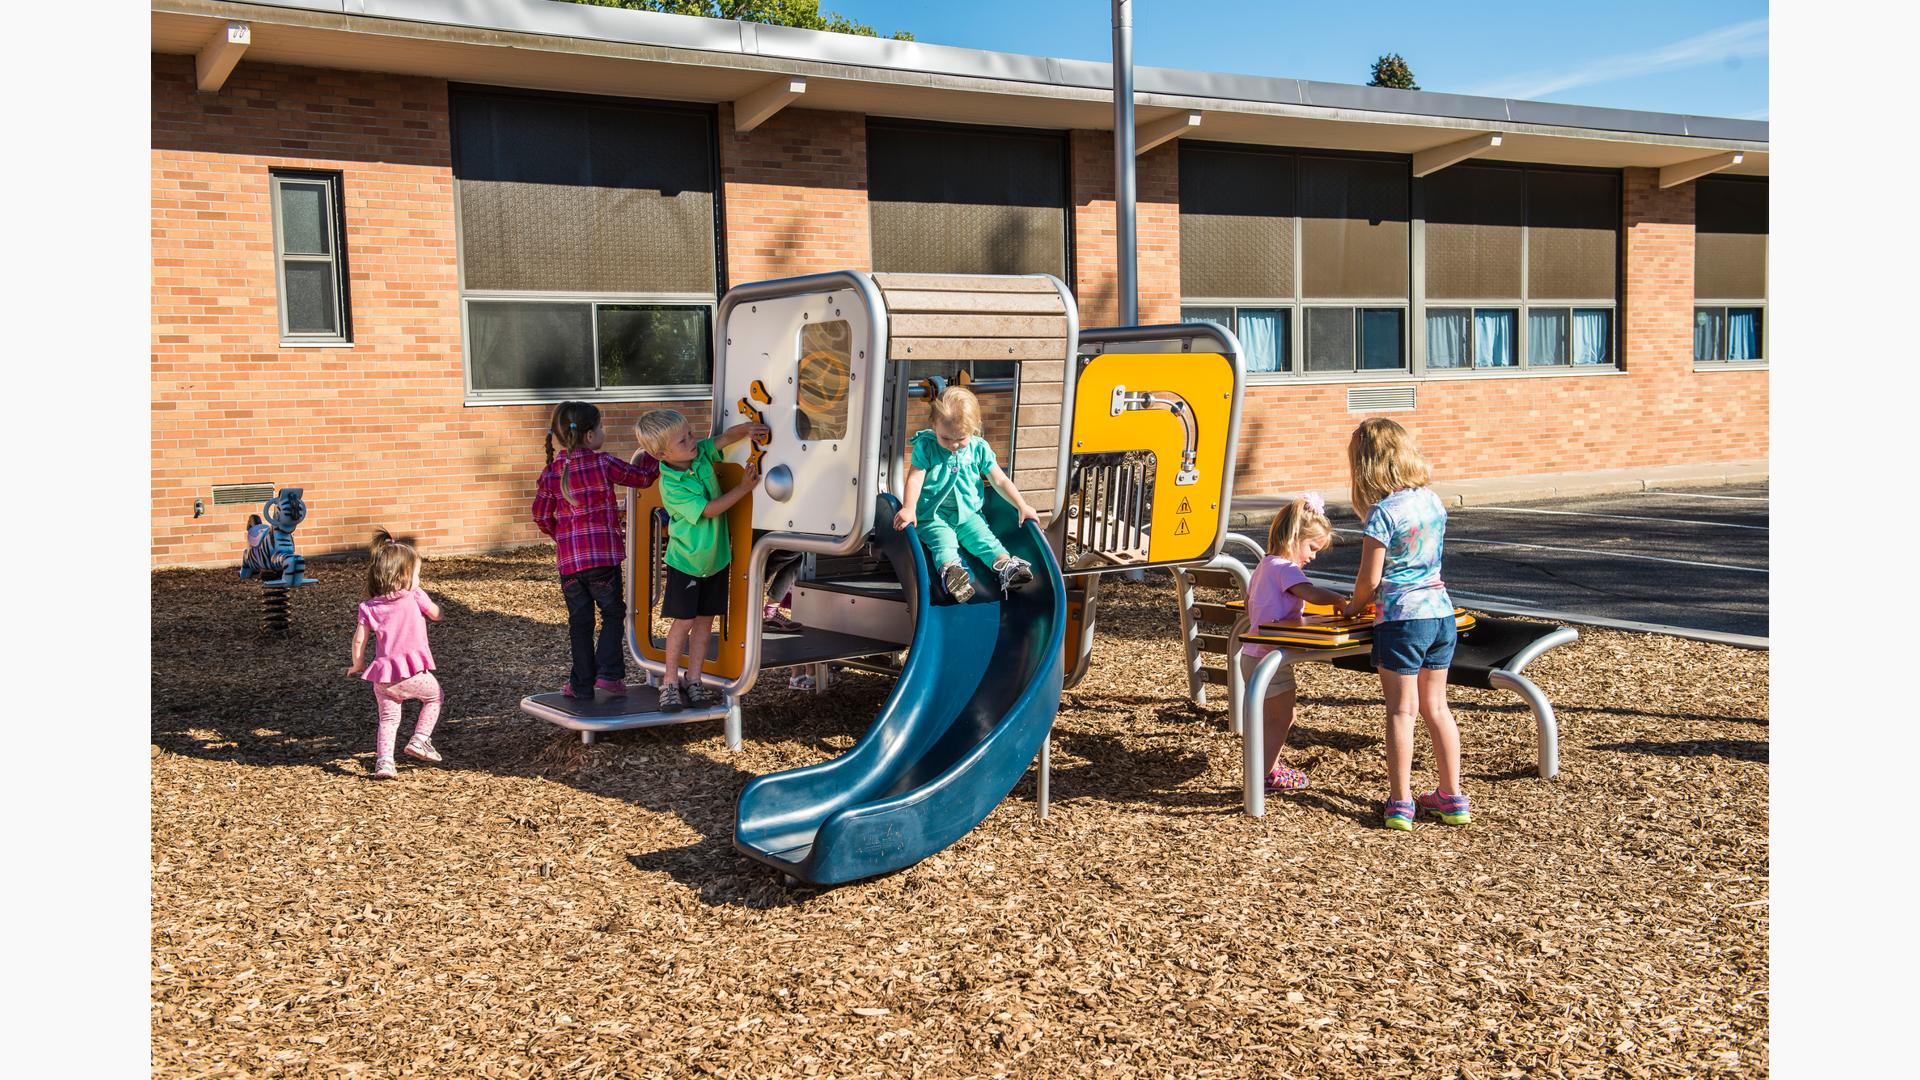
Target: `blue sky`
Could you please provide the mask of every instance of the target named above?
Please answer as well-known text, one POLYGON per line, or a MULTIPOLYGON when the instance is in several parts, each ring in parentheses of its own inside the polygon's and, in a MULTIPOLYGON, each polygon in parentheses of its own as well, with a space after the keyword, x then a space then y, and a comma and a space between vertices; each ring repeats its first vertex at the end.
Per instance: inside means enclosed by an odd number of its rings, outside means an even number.
MULTIPOLYGON (((1392 0, 1292 3, 1240 0, 1134 0, 1135 63, 1143 65, 1356 83, 1366 83, 1375 56, 1396 51, 1407 59, 1422 89, 1654 111, 1758 119, 1768 118, 1768 5, 1728 0, 1627 0, 1581 4, 1494 1, 1454 4, 1392 0)), ((1099 61, 1110 58, 1111 25, 1109 0, 821 0, 822 11, 837 11, 884 32, 907 29, 923 42, 1099 61)))

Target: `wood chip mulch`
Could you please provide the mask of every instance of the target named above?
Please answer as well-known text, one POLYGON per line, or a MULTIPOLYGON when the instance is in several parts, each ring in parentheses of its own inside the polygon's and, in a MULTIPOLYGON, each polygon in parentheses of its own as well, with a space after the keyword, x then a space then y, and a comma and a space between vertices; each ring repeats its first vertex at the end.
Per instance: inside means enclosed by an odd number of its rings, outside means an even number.
POLYGON ((1187 703, 1170 584, 1107 582, 1093 673, 1064 698, 1054 742, 1053 817, 1037 820, 1032 775, 969 837, 903 873, 834 890, 793 889, 731 850, 732 800, 749 777, 822 760, 853 745, 892 685, 885 678, 849 672, 824 696, 793 691, 771 676, 747 699, 745 751, 727 753, 717 723, 620 733, 593 746, 517 712, 522 695, 559 687, 566 663, 564 612, 548 549, 429 562, 425 583, 448 613, 432 639, 448 704, 436 737, 445 765, 402 764, 398 782, 371 782, 374 710, 368 685, 343 675, 364 563, 315 562, 320 584, 293 597, 291 638, 257 636, 258 589, 226 571, 164 571, 152 575, 152 1057, 156 1076, 1093 1076, 1414 1077, 1764 1075, 1768 1069, 1768 653, 1595 629, 1530 669, 1560 710, 1563 774, 1553 782, 1535 777, 1532 719, 1512 694, 1454 689, 1475 824, 1394 834, 1377 827, 1384 784, 1377 680, 1312 664, 1301 669, 1302 712, 1288 753, 1312 783, 1256 821, 1240 815, 1240 755, 1219 703, 1187 703))

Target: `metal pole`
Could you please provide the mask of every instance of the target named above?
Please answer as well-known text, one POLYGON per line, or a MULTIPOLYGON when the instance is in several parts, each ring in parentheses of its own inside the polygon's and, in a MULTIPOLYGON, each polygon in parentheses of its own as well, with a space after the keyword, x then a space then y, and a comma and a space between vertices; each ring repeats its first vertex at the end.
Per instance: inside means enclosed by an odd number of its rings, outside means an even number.
POLYGON ((1112 0, 1113 40, 1115 196, 1116 200, 1119 325, 1138 326, 1138 300, 1136 250, 1135 132, 1133 98, 1132 28, 1131 0, 1112 0))

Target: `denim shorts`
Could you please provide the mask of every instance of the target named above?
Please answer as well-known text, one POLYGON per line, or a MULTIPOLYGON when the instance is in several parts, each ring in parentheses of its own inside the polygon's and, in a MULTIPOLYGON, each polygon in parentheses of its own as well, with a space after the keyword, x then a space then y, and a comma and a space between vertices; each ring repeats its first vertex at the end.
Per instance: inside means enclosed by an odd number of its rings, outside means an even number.
POLYGON ((1412 675, 1422 668, 1444 670, 1451 666, 1457 639, 1454 617, 1442 617, 1385 622, 1375 625, 1371 657, 1376 668, 1402 675, 1412 675))

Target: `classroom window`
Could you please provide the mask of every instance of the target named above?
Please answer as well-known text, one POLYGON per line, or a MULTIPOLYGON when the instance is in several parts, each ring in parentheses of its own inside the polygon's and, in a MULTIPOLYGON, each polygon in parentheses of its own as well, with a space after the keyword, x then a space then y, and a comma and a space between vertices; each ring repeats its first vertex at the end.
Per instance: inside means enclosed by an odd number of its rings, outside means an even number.
POLYGON ((1696 180, 1695 277, 1695 360, 1700 363, 1757 362, 1767 360, 1765 343, 1769 237, 1768 184, 1764 178, 1714 176, 1696 180))
POLYGON ((1426 335, 1424 369, 1441 373, 1614 365, 1613 341, 1619 259, 1620 188, 1617 173, 1482 164, 1452 166, 1421 180, 1426 335))
POLYGON ((270 173, 279 307, 279 330, 283 344, 348 344, 351 340, 340 174, 276 170, 270 173))
POLYGON ((845 438, 850 412, 850 392, 853 353, 851 327, 844 319, 804 325, 800 333, 795 421, 795 435, 802 440, 832 440, 845 438))
POLYGON ((460 219, 460 259, 469 399, 477 403, 555 399, 626 400, 705 396, 711 377, 711 325, 718 294, 713 109, 624 100, 456 86, 452 92, 454 171, 460 219))
POLYGON ((1240 341, 1247 374, 1292 372, 1292 309, 1283 307, 1192 306, 1182 308, 1182 322, 1213 321, 1233 331, 1240 341))
POLYGON ((1186 320, 1211 319, 1235 331, 1241 342, 1249 375, 1270 378, 1328 373, 1407 371, 1406 325, 1410 293, 1409 171, 1405 160, 1185 143, 1180 148, 1182 314, 1186 320))

